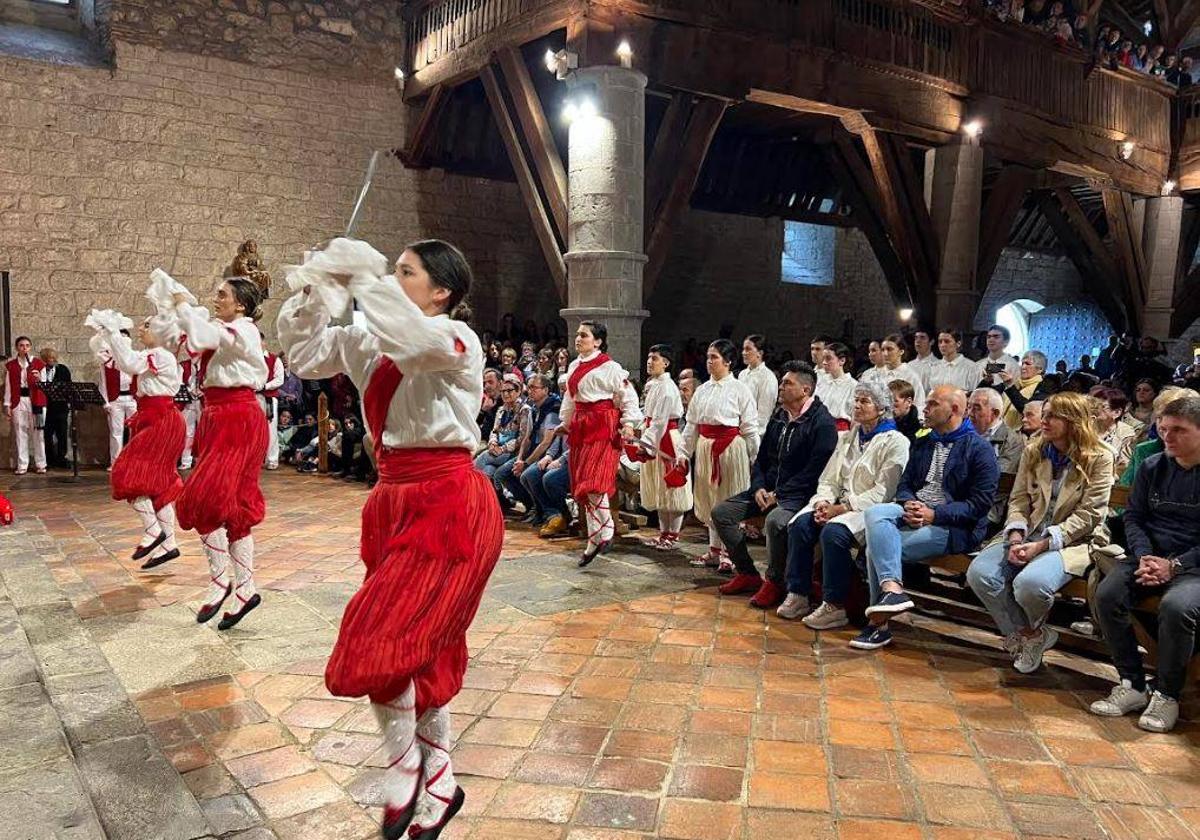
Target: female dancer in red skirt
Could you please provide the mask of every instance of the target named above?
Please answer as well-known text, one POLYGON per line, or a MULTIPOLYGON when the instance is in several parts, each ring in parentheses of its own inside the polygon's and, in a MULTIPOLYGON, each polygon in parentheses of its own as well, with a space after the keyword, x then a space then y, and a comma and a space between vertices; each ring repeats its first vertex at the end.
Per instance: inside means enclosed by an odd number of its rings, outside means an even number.
POLYGON ((176 467, 184 447, 186 428, 183 418, 173 401, 181 385, 181 371, 174 354, 163 347, 166 340, 152 329, 153 319, 147 319, 139 326, 138 337, 145 350, 134 350, 127 335, 107 328, 99 330, 97 342, 118 369, 132 378, 137 400, 137 410, 130 422, 129 442, 121 451, 112 468, 110 479, 113 500, 128 501, 143 524, 143 535, 132 555, 133 560, 149 557, 140 568, 149 569, 180 556, 176 545, 174 504, 183 486, 176 467))
MULTIPOLYGON (((472 272, 462 254, 447 242, 426 241, 413 244, 399 257, 394 276, 379 277, 387 268, 382 254, 376 276, 328 274, 329 278, 348 283, 367 328, 329 326, 331 315, 316 290, 306 287, 284 304, 278 320, 278 336, 296 374, 307 379, 347 373, 361 392, 365 420, 374 442, 379 479, 362 512, 361 556, 366 568, 364 584, 347 605, 326 673, 328 691, 337 696, 369 696, 385 737, 389 755, 383 837, 433 840, 461 807, 465 796, 455 782, 450 762, 450 720, 447 704, 460 691, 468 659, 466 635, 503 544, 503 519, 492 484, 471 462, 481 439, 475 418, 482 400, 483 353, 477 336, 463 321, 472 272)), ((335 240, 326 252, 347 249, 346 240, 335 240)), ((352 245, 375 254, 364 242, 352 245)))
POLYGON ((568 460, 572 494, 584 512, 588 531, 588 544, 578 565, 582 568, 610 548, 616 531, 608 500, 616 491, 616 480, 623 439, 631 440, 636 437, 634 429, 643 420, 636 393, 628 382, 628 373, 605 353, 607 333, 605 325, 595 321, 582 321, 576 333, 575 346, 579 355, 569 366, 560 415, 562 428, 567 431, 569 447, 568 460))
POLYGON ((267 367, 256 320, 260 315, 261 291, 250 279, 236 277, 223 281, 215 293, 213 319, 205 308, 189 305, 182 294, 175 294, 176 314, 182 343, 198 364, 204 406, 196 433, 196 463, 184 486, 176 507, 181 528, 197 530, 205 547, 210 571, 210 586, 196 621, 203 623, 213 618, 232 591, 236 599, 234 612, 225 612, 217 629, 230 629, 261 602, 253 581, 254 543, 250 530, 265 518, 265 502, 259 486, 259 472, 268 447, 268 425, 254 394, 266 385, 267 367))

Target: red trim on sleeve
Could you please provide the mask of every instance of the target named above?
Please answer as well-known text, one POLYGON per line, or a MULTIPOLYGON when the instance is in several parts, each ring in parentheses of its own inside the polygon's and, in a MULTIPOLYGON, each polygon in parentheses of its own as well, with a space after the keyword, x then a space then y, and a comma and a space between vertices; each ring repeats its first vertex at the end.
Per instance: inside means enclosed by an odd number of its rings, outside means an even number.
POLYGON ((154 360, 154 353, 150 352, 147 356, 147 364, 150 371, 153 375, 158 376, 158 371, 157 366, 154 360))
POLYGON ((455 336, 454 343, 454 348, 456 352, 461 354, 466 352, 466 346, 463 341, 459 338, 455 336))

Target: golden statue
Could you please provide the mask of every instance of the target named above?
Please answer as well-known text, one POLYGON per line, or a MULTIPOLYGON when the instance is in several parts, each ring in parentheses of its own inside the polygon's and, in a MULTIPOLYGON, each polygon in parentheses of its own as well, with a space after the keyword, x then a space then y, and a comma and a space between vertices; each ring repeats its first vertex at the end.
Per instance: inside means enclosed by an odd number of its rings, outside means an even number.
POLYGON ((258 251, 257 243, 253 240, 247 240, 240 246, 229 269, 225 273, 225 277, 246 277, 254 282, 260 289, 264 299, 269 298, 270 280, 270 274, 265 269, 258 251))

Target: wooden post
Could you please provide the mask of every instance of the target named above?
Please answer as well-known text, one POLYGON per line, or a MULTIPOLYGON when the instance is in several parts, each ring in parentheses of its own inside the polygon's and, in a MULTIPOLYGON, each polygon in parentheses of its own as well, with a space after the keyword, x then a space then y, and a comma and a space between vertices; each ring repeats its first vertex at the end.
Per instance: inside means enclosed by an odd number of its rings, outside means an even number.
POLYGON ((318 454, 319 458, 318 467, 320 473, 328 473, 328 437, 327 433, 329 423, 328 400, 327 395, 323 392, 318 396, 317 414, 318 454))

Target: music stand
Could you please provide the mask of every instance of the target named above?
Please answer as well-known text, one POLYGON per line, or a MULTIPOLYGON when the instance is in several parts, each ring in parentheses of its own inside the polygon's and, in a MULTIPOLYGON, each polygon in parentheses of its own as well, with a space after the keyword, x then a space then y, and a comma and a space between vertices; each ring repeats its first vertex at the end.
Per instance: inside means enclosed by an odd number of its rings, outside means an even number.
POLYGON ((195 399, 191 393, 186 383, 183 383, 173 398, 173 402, 181 408, 185 407, 195 399))
POLYGON ((67 403, 71 410, 71 433, 73 472, 73 480, 78 480, 78 433, 77 422, 78 412, 92 405, 104 406, 106 402, 95 383, 87 382, 50 382, 39 385, 49 401, 67 403))

